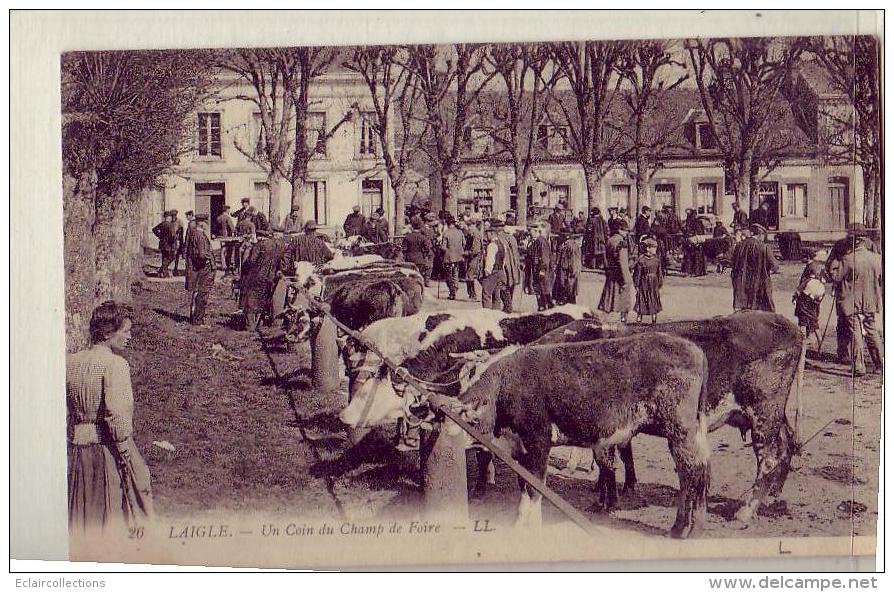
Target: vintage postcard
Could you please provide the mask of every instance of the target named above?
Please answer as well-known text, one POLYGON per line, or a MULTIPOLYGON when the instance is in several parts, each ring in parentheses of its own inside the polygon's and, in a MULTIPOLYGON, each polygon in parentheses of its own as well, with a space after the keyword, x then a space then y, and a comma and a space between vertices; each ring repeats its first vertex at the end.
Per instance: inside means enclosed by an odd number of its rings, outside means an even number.
POLYGON ((418 42, 275 43, 143 48, 68 47, 58 55, 64 248, 65 374, 64 449, 70 560, 255 567, 354 567, 690 558, 856 556, 876 554, 883 370, 882 325, 881 29, 865 30, 780 34, 570 35, 542 26, 537 37, 418 42))

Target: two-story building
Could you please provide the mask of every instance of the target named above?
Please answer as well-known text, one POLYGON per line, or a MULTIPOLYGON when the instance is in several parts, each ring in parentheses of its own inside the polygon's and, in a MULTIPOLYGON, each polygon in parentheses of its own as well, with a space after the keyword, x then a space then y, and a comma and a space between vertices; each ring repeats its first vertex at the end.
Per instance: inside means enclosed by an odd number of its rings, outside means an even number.
MULTIPOLYGON (((791 101, 780 100, 781 116, 773 125, 783 147, 773 168, 761 170, 758 175, 759 202, 768 202, 774 219, 770 230, 793 230, 811 234, 804 237, 825 240, 843 232, 849 223, 863 220, 862 173, 859 166, 841 159, 836 161, 824 156, 820 146, 823 123, 831 100, 840 106, 841 96, 831 93, 820 69, 810 64, 798 71, 790 86, 797 94, 788 93, 791 101)), ((658 165, 649 170, 640 203, 656 209, 670 204, 681 217, 689 207, 701 214, 715 214, 728 223, 732 218, 733 188, 725 176, 721 157, 696 88, 678 88, 666 94, 663 106, 654 113, 655 120, 645 122, 647 127, 665 134, 658 165)), ((533 183, 527 192, 529 215, 543 218, 560 202, 576 214, 587 209, 588 191, 582 167, 572 158, 567 126, 557 125, 558 117, 544 118, 535 131, 536 143, 533 162, 533 183)), ((464 156, 464 178, 458 199, 460 211, 467 208, 489 215, 517 208, 517 194, 511 162, 499 153, 486 113, 473 119, 464 156)), ((636 184, 628 161, 612 165, 600 181, 595 202, 604 214, 609 207, 625 208, 633 215, 636 184)), ((629 125, 619 118, 614 125, 629 125)), ((432 196, 433 203, 439 203, 437 196, 432 196)))
MULTIPOLYGON (((234 212, 245 197, 270 219, 275 228, 292 210, 292 186, 283 178, 278 185, 278 195, 271 196, 266 170, 255 156, 262 128, 261 115, 255 103, 241 98, 254 92, 250 86, 221 77, 219 93, 207 101, 195 115, 194 148, 165 180, 164 188, 154 200, 146 225, 151 228, 164 210, 176 209, 182 214, 188 210, 209 214, 212 222, 227 204, 234 212)), ((355 204, 368 216, 380 206, 391 221, 394 199, 382 165, 380 143, 370 124, 374 116, 369 90, 361 78, 334 63, 330 71, 311 83, 306 143, 315 147, 320 130, 329 131, 350 112, 352 119, 340 127, 310 160, 307 177, 297 201, 303 220, 314 219, 324 232, 335 235, 355 204)), ((214 235, 219 230, 212 223, 214 235)))

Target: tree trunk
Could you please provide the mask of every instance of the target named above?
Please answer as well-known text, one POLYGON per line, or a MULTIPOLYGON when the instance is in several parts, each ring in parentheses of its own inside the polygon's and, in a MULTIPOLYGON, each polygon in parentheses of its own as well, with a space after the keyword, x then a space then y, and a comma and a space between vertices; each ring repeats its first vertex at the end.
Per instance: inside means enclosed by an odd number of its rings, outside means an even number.
POLYGON ((633 211, 629 213, 634 220, 639 213, 643 205, 648 205, 644 203, 642 192, 645 185, 645 173, 646 165, 643 158, 637 156, 636 169, 634 177, 635 189, 635 194, 633 207, 633 211))
POLYGON ((529 183, 529 176, 525 170, 521 167, 515 166, 516 203, 517 225, 523 227, 527 225, 528 210, 527 197, 527 191, 529 183))
POLYGON ((135 277, 134 270, 137 265, 134 260, 136 256, 131 236, 134 225, 133 217, 139 218, 139 198, 130 195, 122 188, 109 193, 97 192, 95 201, 96 209, 93 230, 95 242, 95 302, 99 303, 108 300, 123 302, 130 302, 132 298, 131 289, 135 277))
POLYGON ((864 192, 865 196, 864 211, 864 223, 868 228, 879 229, 881 225, 881 208, 882 202, 880 194, 880 183, 879 183, 876 170, 869 168, 864 170, 864 192))
POLYGON ((441 172, 442 194, 442 199, 443 209, 450 213, 455 217, 457 215, 458 201, 459 185, 453 173, 445 173, 441 172))
POLYGON ((406 206, 406 201, 400 183, 394 182, 396 183, 392 183, 392 191, 394 195, 394 234, 402 234, 405 226, 406 206))
POLYGON ((270 221, 271 225, 278 225, 281 217, 281 202, 280 198, 281 188, 283 180, 281 176, 272 170, 267 176, 267 183, 269 199, 269 211, 265 213, 270 221))
MULTIPOLYGON (((303 178, 295 178, 291 184, 291 192, 290 197, 289 212, 297 208, 301 209, 304 194, 305 184, 303 178)), ((309 208, 310 212, 303 212, 303 218, 305 220, 314 219, 314 213, 312 205, 309 208)), ((287 212, 278 212, 279 218, 276 223, 277 226, 288 214, 287 212)))
POLYGON ((92 232, 94 221, 95 174, 91 172, 77 177, 67 174, 63 175, 64 253, 65 285, 66 348, 69 353, 83 349, 89 345, 89 322, 95 302, 94 297, 95 275, 96 268, 95 247, 92 232))
POLYGON ((591 166, 584 166, 584 172, 587 188, 587 197, 588 211, 596 207, 600 207, 600 187, 601 177, 595 167, 591 166))
POLYGON ((742 162, 742 166, 740 170, 740 176, 738 180, 738 186, 739 198, 747 197, 748 210, 749 218, 752 211, 758 208, 760 204, 757 202, 756 171, 754 171, 752 166, 753 160, 749 157, 745 157, 742 162))

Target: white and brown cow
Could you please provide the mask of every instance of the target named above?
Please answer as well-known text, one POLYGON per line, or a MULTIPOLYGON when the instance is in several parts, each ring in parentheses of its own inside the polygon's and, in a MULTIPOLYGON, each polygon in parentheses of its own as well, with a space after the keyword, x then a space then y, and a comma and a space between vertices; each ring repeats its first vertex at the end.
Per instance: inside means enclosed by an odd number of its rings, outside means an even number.
MULTIPOLYGON (((524 452, 518 455, 523 467, 545 480, 548 455, 553 444, 553 425, 565 436, 568 444, 592 448, 601 472, 613 472, 614 447, 626 444, 639 432, 665 437, 677 469, 680 485, 677 515, 670 535, 684 539, 704 520, 710 476, 706 420, 701 410, 708 365, 702 349, 686 339, 661 333, 579 343, 519 346, 511 346, 482 363, 458 399, 477 413, 480 429, 498 436, 507 428, 520 439, 524 452)), ((523 482, 518 517, 520 524, 540 521, 540 494, 523 482)))
MULTIPOLYGON (((390 360, 400 365, 416 378, 427 382, 450 383, 456 386, 452 394, 458 394, 458 378, 464 362, 456 355, 479 350, 528 343, 556 328, 578 319, 595 318, 590 308, 576 305, 563 306, 532 314, 510 313, 489 309, 468 309, 416 314, 404 317, 379 320, 361 331, 362 340, 372 343, 390 360)), ((357 342, 349 339, 344 351, 350 386, 351 402, 340 414, 341 420, 351 428, 364 428, 387 424, 404 415, 413 397, 403 398, 405 383, 391 374, 378 356, 368 351, 357 342)))

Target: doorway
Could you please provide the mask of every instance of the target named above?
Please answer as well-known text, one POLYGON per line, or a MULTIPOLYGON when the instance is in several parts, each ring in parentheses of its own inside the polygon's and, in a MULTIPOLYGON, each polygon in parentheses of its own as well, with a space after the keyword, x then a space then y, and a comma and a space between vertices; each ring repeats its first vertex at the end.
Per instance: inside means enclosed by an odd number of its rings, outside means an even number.
POLYGON ((208 215, 212 234, 212 238, 218 236, 221 232, 216 220, 219 215, 223 212, 223 208, 225 204, 225 183, 195 183, 195 213, 208 215))
POLYGON ((845 230, 851 221, 850 216, 848 183, 848 179, 843 177, 833 177, 828 180, 828 190, 830 202, 831 216, 832 229, 845 230))

